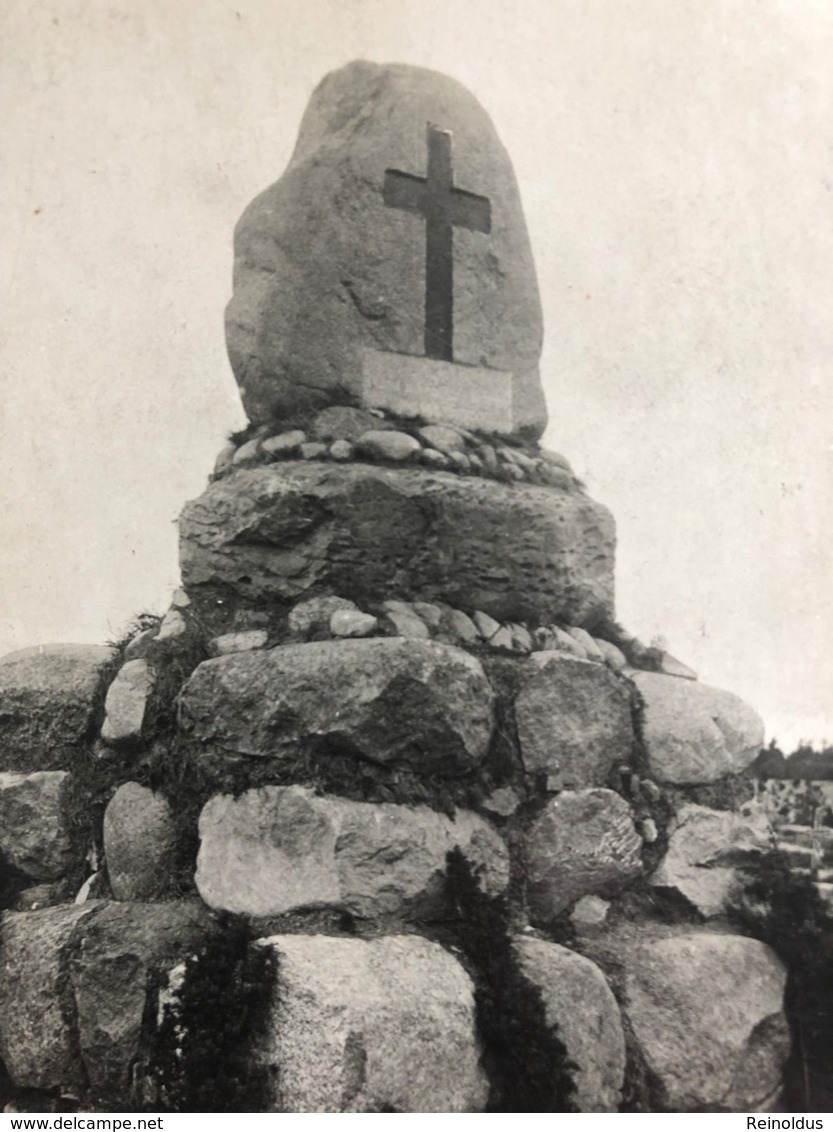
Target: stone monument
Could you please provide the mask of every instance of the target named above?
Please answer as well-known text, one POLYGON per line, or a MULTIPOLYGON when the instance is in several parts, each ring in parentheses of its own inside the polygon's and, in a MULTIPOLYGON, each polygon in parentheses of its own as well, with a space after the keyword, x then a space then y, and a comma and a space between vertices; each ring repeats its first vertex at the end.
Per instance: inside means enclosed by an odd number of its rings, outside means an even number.
POLYGON ((0 659, 0 896, 0 1084, 14 1110, 360 1112, 769 1110, 776 1102, 790 1039, 783 1012, 784 968, 764 944, 732 933, 724 918, 745 866, 767 843, 766 818, 747 804, 749 770, 764 737, 757 713, 729 693, 700 684, 688 667, 629 635, 614 620, 614 526, 609 511, 589 498, 565 459, 538 446, 547 419, 538 372, 542 325, 534 267, 512 166, 483 108, 455 81, 419 68, 354 63, 325 78, 311 98, 288 169, 247 208, 235 231, 234 293, 225 314, 229 357, 251 425, 222 450, 206 489, 180 516, 181 586, 164 618, 144 618, 113 648, 47 646, 0 659))

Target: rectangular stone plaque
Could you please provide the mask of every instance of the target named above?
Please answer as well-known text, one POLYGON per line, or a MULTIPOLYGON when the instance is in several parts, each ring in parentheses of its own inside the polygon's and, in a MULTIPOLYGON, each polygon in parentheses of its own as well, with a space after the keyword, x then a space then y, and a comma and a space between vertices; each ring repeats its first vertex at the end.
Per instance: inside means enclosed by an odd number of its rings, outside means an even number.
POLYGON ((443 361, 438 359, 363 348, 361 352, 362 370, 362 402, 369 407, 385 409, 403 416, 420 416, 428 420, 460 425, 467 428, 508 433, 512 431, 512 375, 504 371, 443 361))

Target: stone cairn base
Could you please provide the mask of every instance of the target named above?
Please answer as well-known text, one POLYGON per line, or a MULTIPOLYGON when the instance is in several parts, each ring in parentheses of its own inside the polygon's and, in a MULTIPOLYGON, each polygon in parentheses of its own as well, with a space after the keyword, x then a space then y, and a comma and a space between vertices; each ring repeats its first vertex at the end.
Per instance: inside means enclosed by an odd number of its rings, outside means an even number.
POLYGON ((531 989, 555 1070, 570 1060, 560 1106, 586 1111, 766 1108, 774 1102, 789 1041, 782 1006, 785 972, 763 944, 730 933, 724 917, 744 862, 769 846, 771 833, 745 773, 763 740, 760 720, 733 695, 702 685, 685 665, 625 634, 610 618, 613 550, 610 517, 583 493, 562 458, 444 426, 411 425, 356 410, 324 411, 293 434, 259 435, 223 453, 205 494, 185 507, 181 523, 183 580, 164 619, 145 617, 118 647, 46 646, 11 654, 0 663, 0 844, 5 870, 0 977, 0 1055, 9 1105, 14 1108, 252 1108, 270 1111, 482 1111, 509 1101, 485 996, 531 989), (481 916, 494 936, 499 924, 510 991, 472 939, 481 916), (523 470, 485 477, 471 457, 491 447, 497 468, 523 470), (446 557, 414 548, 414 528, 422 545, 443 541, 446 557), (441 468, 430 452, 461 457, 441 468))

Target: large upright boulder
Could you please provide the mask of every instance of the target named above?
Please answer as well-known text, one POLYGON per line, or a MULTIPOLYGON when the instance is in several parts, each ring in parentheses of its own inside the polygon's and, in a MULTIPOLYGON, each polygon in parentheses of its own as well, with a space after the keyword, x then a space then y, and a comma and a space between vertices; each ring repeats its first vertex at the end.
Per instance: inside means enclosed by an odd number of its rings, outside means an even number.
POLYGON ((279 935, 260 940, 258 946, 272 953, 277 962, 278 981, 270 1003, 267 1034, 257 1059, 274 1069, 275 1090, 270 1112, 483 1112, 489 1089, 480 1061, 474 1022, 474 989, 470 978, 456 959, 437 943, 415 936, 387 936, 369 940, 329 936, 279 935))
POLYGON ((93 1097, 123 1102, 136 1097, 132 1090, 141 1083, 142 1071, 146 1072, 152 1052, 155 1026, 159 1024, 159 994, 172 970, 201 949, 217 930, 211 914, 197 899, 160 904, 105 902, 75 932, 67 967, 73 994, 78 1049, 86 1072, 88 1089, 93 1097))
POLYGON ((626 1062, 625 1040, 619 1008, 613 993, 600 969, 589 959, 567 948, 546 940, 520 936, 512 942, 522 973, 540 992, 545 1007, 547 1023, 558 1027, 558 1035, 565 1045, 569 1059, 574 1063, 575 1103, 580 1112, 616 1112, 621 1098, 626 1062))
POLYGON ((0 658, 0 770, 21 771, 57 770, 71 769, 86 742, 93 717, 101 668, 112 656, 112 648, 94 645, 54 644, 23 649, 0 658))
POLYGON ((6 912, 0 921, 0 1057, 11 1082, 20 1088, 56 1089, 75 1094, 83 1086, 84 1078, 74 1027, 75 1003, 67 974, 72 938, 76 927, 96 912, 99 906, 94 904, 49 907, 34 912, 6 912))
POLYGON ((228 352, 249 419, 258 422, 328 404, 373 404, 409 410, 390 401, 422 392, 424 415, 470 425, 540 435, 547 419, 537 367, 542 343, 542 316, 531 252, 512 164, 483 108, 458 82, 437 73, 412 66, 354 62, 327 76, 312 95, 290 163, 280 180, 253 200, 238 223, 235 235, 234 293, 226 312, 228 352), (420 181, 430 174, 425 209, 453 226, 453 364, 426 357, 426 219, 420 212, 420 181), (436 165, 428 170, 428 124, 439 129, 439 148, 451 149, 453 186, 436 165), (471 201, 472 194, 487 199, 488 205, 471 201), (483 417, 484 404, 492 406, 492 416, 483 417))
POLYGON ((529 484, 508 484, 419 468, 294 461, 239 471, 210 485, 199 498, 187 504, 179 520, 181 578, 193 597, 206 596, 206 615, 210 615, 213 599, 222 599, 224 610, 239 601, 258 606, 278 605, 322 592, 347 594, 359 604, 395 599, 447 602, 457 608, 481 610, 500 620, 548 622, 557 617, 579 624, 594 608, 613 612, 615 526, 609 511, 583 494, 529 484))
POLYGON ((202 742, 220 750, 255 756, 272 756, 310 746, 348 752, 380 765, 405 767, 422 773, 456 777, 477 766, 486 754, 492 730, 494 694, 477 659, 460 649, 436 642, 396 637, 315 642, 223 656, 200 664, 183 689, 180 698, 180 724, 202 742))

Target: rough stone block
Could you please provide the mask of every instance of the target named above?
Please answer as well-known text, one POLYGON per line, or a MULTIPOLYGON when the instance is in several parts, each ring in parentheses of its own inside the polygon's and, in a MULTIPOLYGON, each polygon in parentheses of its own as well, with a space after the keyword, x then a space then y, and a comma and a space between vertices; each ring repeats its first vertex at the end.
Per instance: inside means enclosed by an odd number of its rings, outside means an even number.
POLYGON ((36 880, 45 881, 57 880, 83 859, 84 848, 72 827, 68 803, 69 773, 62 771, 43 771, 30 774, 0 773, 0 856, 10 865, 36 880))
POLYGON ((664 1092, 664 1112, 714 1111, 758 1112, 770 1109, 781 1086, 781 1072, 790 1048, 789 1030, 782 1010, 786 971, 769 947, 756 940, 732 935, 693 932, 637 946, 623 956, 625 967, 625 1009, 642 1056, 664 1092))
POLYGON ((0 658, 0 770, 21 771, 71 769, 89 736, 101 668, 112 657, 112 650, 107 646, 56 644, 23 649, 0 658))
POLYGON ((591 894, 612 895, 642 872, 641 853, 642 842, 635 828, 629 806, 617 793, 605 789, 591 789, 575 792, 565 791, 550 800, 527 834, 528 890, 530 914, 534 922, 546 923, 579 897, 591 894))
POLYGON ((217 795, 204 806, 199 823, 200 842, 196 878, 197 887, 204 901, 215 909, 258 916, 272 916, 299 909, 327 906, 344 909, 361 918, 432 916, 445 910, 446 853, 458 846, 479 876, 484 890, 494 895, 504 890, 509 878, 508 852, 501 838, 483 818, 466 811, 457 811, 454 820, 422 806, 361 803, 339 798, 320 797, 305 788, 268 786, 244 792, 241 796, 217 795))
POLYGON ((605 785, 615 763, 629 760, 634 740, 629 695, 622 682, 603 666, 556 653, 536 653, 534 664, 529 666, 531 675, 515 700, 515 715, 522 758, 527 774, 546 773, 555 789, 573 789, 605 785))
POLYGON ((191 954, 195 953, 216 929, 211 914, 197 900, 162 904, 112 903, 97 906, 95 916, 81 924, 68 965, 77 1014, 78 1041, 91 1095, 124 1103, 131 1098, 132 1079, 137 1068, 141 1070, 151 1051, 143 1043, 147 1018, 157 1019, 157 996, 168 972, 191 954))
POLYGON ((753 804, 746 805, 740 812, 719 811, 695 804, 686 804, 679 810, 668 827, 668 850, 661 864, 649 880, 654 887, 674 891, 686 898, 705 918, 725 914, 729 900, 739 886, 738 867, 755 859, 772 847, 773 831, 763 809, 753 804))
POLYGON ((455 777, 475 767, 485 756, 493 726, 493 692, 478 661, 462 650, 436 642, 399 638, 320 641, 221 657, 200 664, 184 687, 180 697, 180 724, 204 743, 223 750, 258 756, 275 755, 302 742, 341 748, 378 764, 404 766, 422 773, 455 777))
POLYGON ((363 606, 389 599, 415 599, 482 611, 501 621, 538 622, 560 617, 579 622, 594 608, 613 610, 614 524, 609 512, 586 496, 529 484, 510 484, 411 467, 291 461, 280 465, 244 470, 211 484, 200 498, 187 504, 180 518, 180 561, 183 578, 194 599, 203 594, 206 612, 213 598, 280 606, 317 592, 348 593, 363 606))
POLYGON ((259 941, 258 946, 271 950, 277 959, 279 980, 271 1010, 272 1027, 259 1057, 276 1068, 277 1087, 272 1112, 478 1112, 484 1110, 489 1088, 479 1061, 479 1050, 474 1025, 473 985, 458 962, 438 944, 416 936, 390 936, 369 940, 322 936, 278 935, 259 941))
POLYGON ((633 672, 632 678, 644 701, 643 734, 651 771, 658 780, 679 785, 706 784, 745 770, 759 754, 764 741, 764 725, 757 712, 731 693, 689 679, 649 672, 633 672))
POLYGON ((89 904, 51 907, 36 911, 4 914, 0 924, 0 1058, 13 1083, 19 1088, 60 1089, 77 1096, 85 1078, 72 1025, 74 1002, 66 973, 71 938, 76 925, 90 916, 97 906, 89 904))
POLYGON ((576 1088, 573 1100, 580 1112, 616 1112, 620 1103, 626 1063, 625 1041, 619 1007, 603 973, 591 960, 562 946, 541 939, 518 937, 512 942, 524 976, 540 990, 544 1002, 547 1023, 558 1026, 558 1034, 577 1069, 572 1073, 576 1088))

